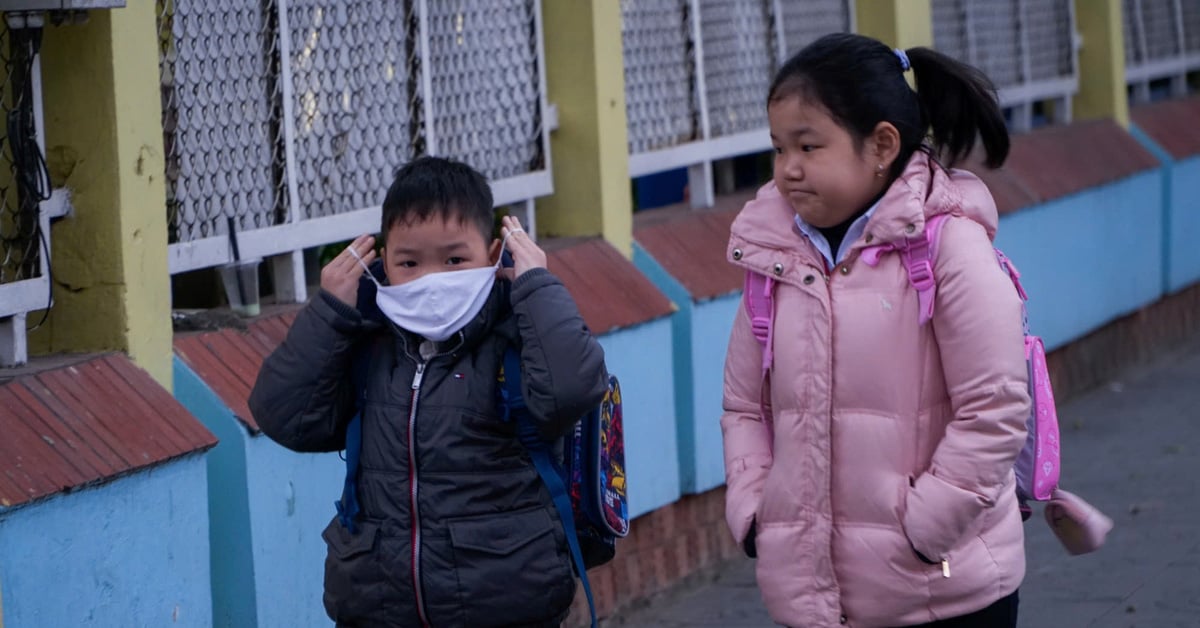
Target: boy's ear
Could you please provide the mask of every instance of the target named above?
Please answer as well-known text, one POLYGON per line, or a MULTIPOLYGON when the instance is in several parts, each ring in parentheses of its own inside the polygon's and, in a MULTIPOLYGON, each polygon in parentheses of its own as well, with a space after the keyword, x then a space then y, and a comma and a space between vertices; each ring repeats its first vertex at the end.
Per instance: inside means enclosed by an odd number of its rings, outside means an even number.
POLYGON ((893 163, 899 155, 901 140, 899 131, 894 125, 886 121, 880 121, 870 135, 870 154, 878 160, 886 169, 890 169, 893 163))
POLYGON ((501 255, 502 240, 497 238, 493 240, 489 247, 489 258, 492 264, 498 263, 501 255))

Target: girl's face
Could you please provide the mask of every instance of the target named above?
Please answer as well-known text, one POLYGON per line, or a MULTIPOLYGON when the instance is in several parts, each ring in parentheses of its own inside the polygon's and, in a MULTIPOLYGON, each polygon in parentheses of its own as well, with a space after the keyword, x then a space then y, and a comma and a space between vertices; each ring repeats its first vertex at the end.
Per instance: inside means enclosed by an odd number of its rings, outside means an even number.
POLYGON ((856 147, 852 136, 831 117, 824 107, 812 104, 797 94, 768 104, 768 116, 772 143, 775 149, 774 180, 780 193, 789 201, 793 209, 807 224, 820 228, 832 227, 847 221, 881 193, 887 181, 886 173, 892 159, 886 159, 888 150, 880 151, 875 135, 864 139, 861 147, 856 147))

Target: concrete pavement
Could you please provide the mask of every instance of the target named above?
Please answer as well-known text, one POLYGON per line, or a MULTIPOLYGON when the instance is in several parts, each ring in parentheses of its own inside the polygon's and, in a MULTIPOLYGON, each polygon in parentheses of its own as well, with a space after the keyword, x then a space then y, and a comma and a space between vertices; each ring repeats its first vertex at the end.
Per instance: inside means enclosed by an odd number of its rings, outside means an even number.
MULTIPOLYGON (((1114 519, 1116 526, 1103 549, 1089 556, 1069 557, 1047 528, 1039 510, 1026 525, 1028 568, 1021 594, 1020 626, 1024 628, 1129 628, 1200 627, 1200 341, 1200 336, 1150 365, 1131 369, 1117 380, 1060 407, 1064 466, 1062 486, 1082 496, 1114 519)), ((605 627, 688 627, 759 628, 773 625, 763 608, 754 581, 752 560, 738 560, 686 587, 604 622, 605 627)))

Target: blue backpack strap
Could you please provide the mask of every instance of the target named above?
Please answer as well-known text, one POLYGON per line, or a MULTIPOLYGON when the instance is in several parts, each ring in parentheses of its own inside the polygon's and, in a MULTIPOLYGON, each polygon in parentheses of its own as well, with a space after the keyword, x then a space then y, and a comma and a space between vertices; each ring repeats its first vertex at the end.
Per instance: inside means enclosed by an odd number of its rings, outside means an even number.
POLYGON ((357 497, 357 488, 360 452, 362 448, 362 413, 364 408, 368 372, 373 349, 359 348, 352 360, 352 385, 355 390, 356 399, 355 413, 347 426, 345 449, 346 474, 342 498, 334 503, 342 525, 354 535, 358 531, 355 520, 361 510, 357 497))
POLYGON ((519 441, 526 447, 537 471, 546 485, 562 523, 576 572, 582 583, 588 603, 592 628, 597 628, 597 619, 594 601, 575 524, 569 493, 561 472, 552 458, 552 449, 549 443, 542 439, 526 407, 521 390, 521 364, 519 351, 511 346, 506 350, 503 365, 504 379, 501 391, 505 421, 515 419, 519 441))

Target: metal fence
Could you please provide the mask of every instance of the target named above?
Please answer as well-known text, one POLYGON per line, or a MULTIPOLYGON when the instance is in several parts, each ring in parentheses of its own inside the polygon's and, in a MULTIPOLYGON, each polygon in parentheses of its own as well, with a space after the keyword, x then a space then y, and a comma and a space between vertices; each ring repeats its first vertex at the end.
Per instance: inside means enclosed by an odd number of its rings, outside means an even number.
POLYGON ((23 185, 17 166, 17 155, 22 144, 36 141, 32 120, 33 105, 31 98, 29 49, 5 27, 0 27, 0 115, 6 123, 0 127, 0 285, 38 278, 41 274, 40 262, 39 213, 36 198, 23 185))
POLYGON ((982 69, 997 86, 1001 105, 1007 110, 1012 128, 1017 131, 1030 130, 1039 111, 1048 121, 1061 123, 1070 121, 1071 100, 1079 85, 1074 7, 1072 0, 932 0, 934 45, 939 50, 982 69))
POLYGON ((378 230, 379 206, 395 168, 421 153, 464 159, 490 178, 498 205, 523 203, 531 216, 532 199, 552 191, 548 151, 540 0, 158 0, 164 138, 166 150, 171 273, 231 262, 228 226, 232 217, 243 258, 276 257, 278 271, 303 281, 295 269, 298 250, 378 230))
POLYGON ((51 307, 51 283, 49 225, 51 218, 62 216, 67 209, 66 192, 52 189, 44 157, 44 139, 40 60, 39 56, 41 17, 6 16, 0 22, 0 110, 4 123, 0 128, 0 367, 22 364, 26 359, 26 314, 51 307))
POLYGON ((636 177, 688 166, 692 205, 709 206, 713 201, 712 162, 721 159, 770 149, 764 98, 774 70, 793 52, 828 32, 853 30, 853 6, 851 0, 621 0, 625 83, 631 176, 636 177))
POLYGON ((1200 70, 1200 3, 1195 0, 1123 0, 1123 24, 1125 44, 1126 77, 1131 89, 1134 102, 1145 102, 1151 99, 1151 83, 1166 79, 1171 96, 1182 96, 1188 92, 1187 73, 1200 70))

